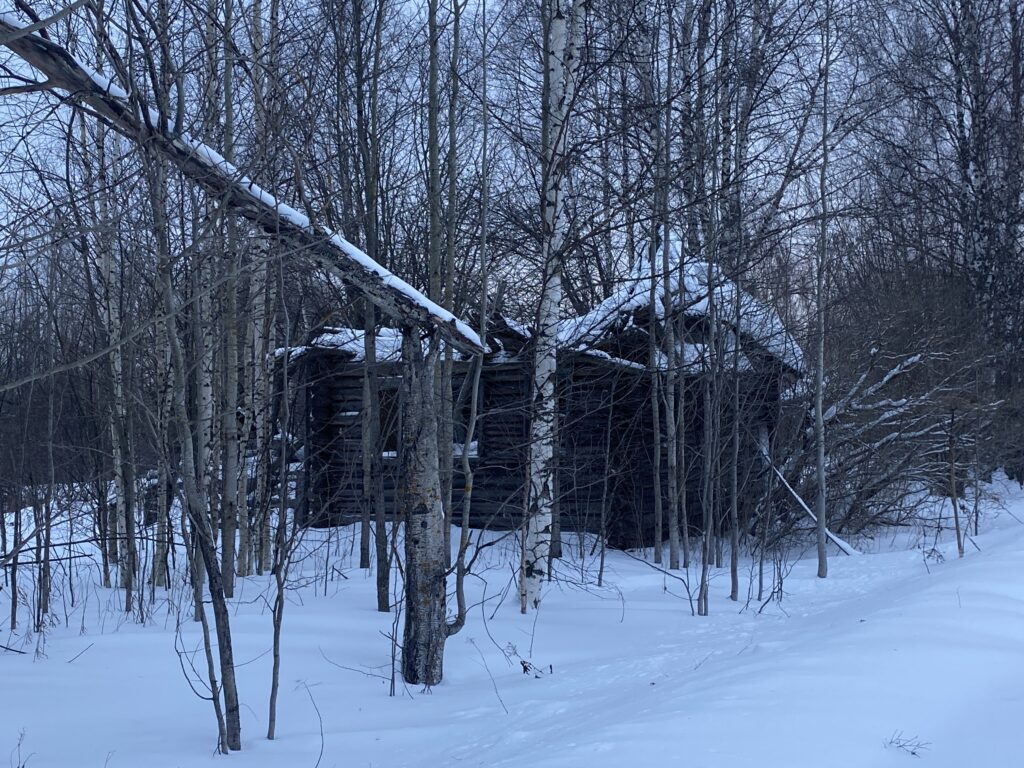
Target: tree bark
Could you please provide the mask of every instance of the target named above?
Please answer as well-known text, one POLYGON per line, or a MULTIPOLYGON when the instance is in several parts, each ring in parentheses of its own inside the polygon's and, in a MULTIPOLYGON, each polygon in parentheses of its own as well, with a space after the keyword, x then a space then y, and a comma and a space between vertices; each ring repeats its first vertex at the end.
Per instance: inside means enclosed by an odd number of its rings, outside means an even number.
POLYGON ((815 502, 816 526, 816 538, 818 565, 817 574, 818 578, 826 578, 828 573, 827 546, 826 458, 824 421, 825 351, 825 275, 826 271, 828 211, 827 204, 828 143, 830 46, 831 26, 831 0, 826 0, 823 22, 822 83, 822 158, 819 176, 819 186, 821 217, 816 277, 816 350, 814 415, 815 421, 816 467, 817 493, 815 502))
POLYGON ((545 33, 542 149, 542 235, 541 260, 543 271, 535 341, 530 433, 528 494, 520 579, 520 607, 524 614, 530 608, 539 609, 541 586, 549 575, 555 485, 557 400, 555 382, 557 371, 557 334, 562 294, 562 263, 566 224, 563 213, 568 115, 574 97, 584 5, 582 0, 549 0, 545 5, 545 33))
POLYGON ((403 332, 402 435, 400 462, 400 508, 405 524, 405 617, 401 661, 403 678, 408 684, 437 685, 442 679, 444 646, 447 635, 446 622, 446 564, 444 528, 445 517, 441 496, 437 441, 437 416, 434 379, 438 353, 436 341, 424 354, 419 331, 407 328, 403 332))

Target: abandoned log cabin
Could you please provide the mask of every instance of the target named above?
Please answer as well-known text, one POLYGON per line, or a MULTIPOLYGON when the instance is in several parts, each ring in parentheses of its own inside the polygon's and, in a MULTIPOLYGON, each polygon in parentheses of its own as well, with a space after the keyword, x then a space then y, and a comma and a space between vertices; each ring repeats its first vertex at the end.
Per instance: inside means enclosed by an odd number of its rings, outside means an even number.
MULTIPOLYGON (((728 435, 732 418, 739 418, 741 441, 739 471, 741 519, 748 519, 761 496, 767 469, 762 450, 778 422, 781 396, 802 374, 801 352, 772 309, 719 276, 715 278, 716 334, 711 334, 706 265, 674 270, 670 288, 675 300, 668 318, 678 331, 675 356, 649 344, 652 321, 660 344, 665 320, 662 283, 655 279, 653 308, 651 277, 635 276, 589 313, 560 322, 557 390, 559 451, 556 478, 556 524, 563 530, 604 532, 613 547, 634 547, 652 544, 654 499, 654 424, 652 414, 652 363, 663 378, 670 364, 676 364, 683 408, 679 445, 680 509, 691 530, 699 528, 703 518, 701 484, 705 455, 703 378, 709 370, 709 343, 715 342, 721 383, 713 398, 722 436, 728 435), (739 381, 737 397, 733 397, 732 381, 739 381)), ((504 530, 521 524, 525 512, 532 356, 531 330, 495 313, 489 319, 475 437, 465 445, 471 360, 457 355, 453 368, 453 510, 462 509, 462 451, 468 451, 474 475, 470 525, 504 530)), ((370 499, 364 493, 362 422, 364 379, 364 332, 347 328, 321 328, 293 356, 305 395, 308 523, 317 527, 357 522, 370 499)), ((376 338, 384 501, 389 512, 396 509, 401 373, 401 333, 381 327, 376 338)), ((712 449, 714 462, 732 461, 725 437, 712 449)), ((667 505, 666 442, 662 441, 661 495, 667 505)), ((716 490, 716 510, 727 509, 727 488, 716 490)))

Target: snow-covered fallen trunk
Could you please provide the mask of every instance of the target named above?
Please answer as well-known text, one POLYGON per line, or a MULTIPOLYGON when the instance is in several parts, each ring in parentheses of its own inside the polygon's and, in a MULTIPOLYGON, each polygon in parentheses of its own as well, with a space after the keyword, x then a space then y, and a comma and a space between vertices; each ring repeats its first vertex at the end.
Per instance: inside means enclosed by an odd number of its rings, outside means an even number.
MULTIPOLYGON (((772 463, 772 469, 781 482, 794 498, 803 511, 810 517, 813 522, 817 523, 817 517, 810 508, 797 493, 786 480, 783 474, 772 463)), ((861 553, 847 542, 826 528, 825 532, 828 539, 847 555, 856 555, 861 553)))
POLYGON ((71 98, 130 140, 152 146, 229 209, 290 244, 309 263, 334 274, 363 293, 388 314, 410 325, 436 328, 443 337, 459 349, 472 354, 483 351, 479 336, 466 324, 380 265, 338 234, 317 227, 304 214, 277 200, 208 146, 174 130, 170 124, 134 96, 77 60, 63 47, 34 33, 24 35, 24 25, 12 14, 0 12, 0 42, 46 77, 46 89, 67 91, 71 98))

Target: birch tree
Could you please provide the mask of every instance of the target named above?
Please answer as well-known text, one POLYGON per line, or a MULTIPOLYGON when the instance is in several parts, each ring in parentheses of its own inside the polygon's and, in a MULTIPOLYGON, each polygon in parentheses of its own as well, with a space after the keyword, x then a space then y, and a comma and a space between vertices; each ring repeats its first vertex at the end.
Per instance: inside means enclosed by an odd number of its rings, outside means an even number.
POLYGON ((542 584, 549 576, 551 540, 555 496, 557 399, 556 394, 557 357, 557 333, 562 297, 562 270, 567 223, 564 218, 567 132, 580 64, 585 2, 581 0, 547 0, 541 9, 544 34, 541 151, 541 264, 543 270, 536 327, 530 421, 527 503, 520 581, 520 606, 523 613, 540 607, 542 584))

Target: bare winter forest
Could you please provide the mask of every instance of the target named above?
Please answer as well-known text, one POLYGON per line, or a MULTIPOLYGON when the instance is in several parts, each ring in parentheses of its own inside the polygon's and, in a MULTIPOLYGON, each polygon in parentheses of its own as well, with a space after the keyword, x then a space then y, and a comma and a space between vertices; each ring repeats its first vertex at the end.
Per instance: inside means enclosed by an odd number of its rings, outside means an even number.
MULTIPOLYGON (((819 605, 889 583, 869 555, 901 541, 927 573, 1007 545, 992 522, 1024 471, 1024 5, 1003 0, 0 0, 0 700, 0 751, 16 766, 68 764, 39 745, 59 736, 18 721, 53 704, 32 675, 87 635, 138 638, 124 665, 172 662, 138 706, 186 691, 205 720, 190 753, 123 745, 125 764, 194 765, 195 755, 255 750, 256 765, 292 765, 293 756, 268 752, 262 737, 313 745, 308 764, 345 764, 344 716, 317 694, 311 660, 386 684, 364 698, 465 690, 484 690, 496 711, 516 719, 516 690, 489 665, 501 658, 518 677, 555 687, 555 663, 533 647, 538 632, 584 644, 592 598, 652 606, 640 628, 595 669, 612 668, 659 634, 713 657, 763 621, 781 621, 793 593, 819 605)), ((357 741, 352 755, 376 765, 513 765, 519 752, 382 753, 357 741)), ((929 742, 893 727, 872 737, 900 757, 925 755, 929 742)), ((543 728, 567 711, 543 697, 550 715, 517 727, 548 747, 569 737, 543 728)), ((98 665, 65 706, 85 711, 108 673, 98 665)), ((476 717, 435 695, 440 710, 398 722, 415 729, 444 715, 476 717)), ((378 701, 359 728, 383 728, 396 714, 378 701)), ((533 765, 583 765, 569 747, 533 765)), ((96 700, 120 713, 127 702, 109 690, 96 700)), ((132 725, 109 724, 109 754, 132 725)), ((912 561, 892 560, 901 585, 912 561)), ((87 648, 75 671, 106 652, 87 648)), ((1005 707, 1024 716, 1019 692, 1005 707)))

